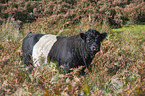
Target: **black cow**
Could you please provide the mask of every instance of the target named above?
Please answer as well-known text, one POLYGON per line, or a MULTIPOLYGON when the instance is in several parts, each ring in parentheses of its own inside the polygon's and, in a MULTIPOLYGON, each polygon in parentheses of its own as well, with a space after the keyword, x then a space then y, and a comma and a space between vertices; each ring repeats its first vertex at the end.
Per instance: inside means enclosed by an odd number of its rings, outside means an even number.
POLYGON ((100 51, 100 45, 102 41, 107 35, 105 32, 101 34, 97 31, 92 29, 89 29, 87 32, 78 34, 73 36, 67 37, 53 35, 47 34, 30 33, 24 38, 22 43, 23 59, 23 63, 27 65, 41 66, 42 65, 47 63, 47 59, 49 58, 51 60, 57 61, 59 66, 62 65, 64 66, 65 72, 69 72, 70 67, 71 68, 75 68, 79 66, 85 66, 85 68, 88 68, 92 60, 97 52, 100 51), (33 60, 33 64, 32 62, 33 60), (32 58, 34 59, 31 59, 32 58))

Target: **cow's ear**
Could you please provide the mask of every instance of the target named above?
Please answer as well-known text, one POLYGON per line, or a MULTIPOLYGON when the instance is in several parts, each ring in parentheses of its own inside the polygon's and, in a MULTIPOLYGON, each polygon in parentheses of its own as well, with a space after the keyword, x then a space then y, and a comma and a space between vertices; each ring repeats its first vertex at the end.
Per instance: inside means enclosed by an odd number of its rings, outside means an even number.
POLYGON ((85 33, 80 33, 81 40, 82 38, 85 42, 86 41, 86 37, 87 37, 85 33))
POLYGON ((107 34, 108 33, 104 32, 102 33, 101 34, 101 41, 103 41, 107 35, 107 34))

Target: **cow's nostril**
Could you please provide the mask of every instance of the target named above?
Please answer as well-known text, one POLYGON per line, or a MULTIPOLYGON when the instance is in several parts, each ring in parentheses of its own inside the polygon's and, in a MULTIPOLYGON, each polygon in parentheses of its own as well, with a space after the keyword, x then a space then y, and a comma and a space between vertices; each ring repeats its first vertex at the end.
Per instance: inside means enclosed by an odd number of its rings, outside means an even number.
POLYGON ((100 48, 97 48, 93 47, 93 50, 96 51, 100 51, 100 48))
POLYGON ((94 48, 94 51, 100 51, 100 48, 94 48))

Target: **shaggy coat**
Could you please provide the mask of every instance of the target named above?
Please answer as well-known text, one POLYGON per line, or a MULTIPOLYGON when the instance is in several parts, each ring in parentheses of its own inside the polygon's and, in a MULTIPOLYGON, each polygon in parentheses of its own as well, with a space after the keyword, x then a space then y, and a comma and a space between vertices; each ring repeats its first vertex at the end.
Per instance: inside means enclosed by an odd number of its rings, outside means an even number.
POLYGON ((74 68, 80 66, 85 66, 85 68, 89 68, 88 67, 92 61, 96 53, 100 51, 100 47, 102 40, 108 35, 105 32, 100 34, 98 31, 91 29, 87 31, 88 32, 78 34, 73 36, 67 37, 58 36, 49 34, 45 34, 31 33, 31 32, 24 38, 22 43, 23 59, 23 63, 27 65, 41 66, 42 65, 47 63, 48 58, 51 60, 57 61, 59 66, 63 65, 65 70, 65 72, 69 72, 70 67, 71 68, 74 68))

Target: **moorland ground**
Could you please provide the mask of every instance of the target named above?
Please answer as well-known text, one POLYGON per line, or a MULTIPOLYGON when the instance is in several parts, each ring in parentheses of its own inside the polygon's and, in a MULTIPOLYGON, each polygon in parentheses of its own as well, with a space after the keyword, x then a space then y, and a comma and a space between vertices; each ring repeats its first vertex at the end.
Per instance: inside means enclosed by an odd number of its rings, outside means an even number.
POLYGON ((145 26, 143 22, 144 10, 145 4, 143 0, 123 0, 123 4, 117 0, 98 0, 97 2, 94 0, 59 0, 55 2, 47 0, 41 1, 33 1, 25 0, 18 2, 17 0, 13 0, 6 2, 6 0, 2 0, 0 8, 2 9, 0 18, 2 18, 0 28, 0 84, 0 96, 7 95, 14 95, 18 96, 23 95, 44 95, 49 96, 60 95, 64 95, 68 96, 73 95, 91 96, 108 95, 117 95, 115 96, 124 95, 129 95, 134 96, 145 95, 145 26), (107 32, 108 34, 107 38, 103 42, 101 47, 101 51, 97 53, 91 64, 91 72, 86 69, 86 75, 79 75, 78 70, 82 68, 74 69, 72 70, 74 71, 68 74, 63 74, 57 67, 57 62, 52 62, 47 64, 43 66, 37 67, 30 71, 30 67, 24 66, 22 63, 22 50, 21 52, 23 38, 31 31, 36 33, 51 34, 59 35, 64 36, 71 36, 86 31, 90 28, 95 29, 101 32, 107 32), (140 5, 135 7, 135 4, 140 5), (102 2, 106 2, 105 4, 102 2), (93 6, 97 5, 97 7, 93 6))

